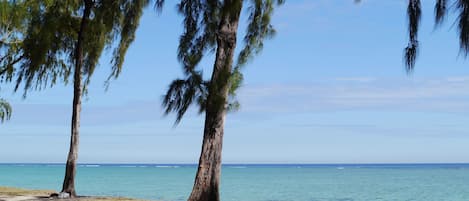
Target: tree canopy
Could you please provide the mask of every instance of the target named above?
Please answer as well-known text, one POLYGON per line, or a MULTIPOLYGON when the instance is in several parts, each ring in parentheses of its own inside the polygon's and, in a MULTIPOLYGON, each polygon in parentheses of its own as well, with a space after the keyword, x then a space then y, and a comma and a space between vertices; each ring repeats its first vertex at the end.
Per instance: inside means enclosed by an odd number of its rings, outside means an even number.
MULTIPOLYGON (((26 33, 28 21, 31 19, 31 13, 34 12, 33 8, 39 8, 39 1, 11 1, 1 0, 0 3, 0 82, 4 81, 11 80, 14 72, 14 65, 21 61, 23 58, 22 54, 23 50, 23 37, 26 33)), ((11 117, 12 108, 6 100, 0 98, 0 122, 7 120, 11 117)))
POLYGON ((12 1, 2 0, 0 3, 0 75, 2 79, 0 81, 4 81, 10 78, 13 74, 13 66, 17 63, 22 60, 22 44, 25 33, 26 35, 27 25, 28 21, 30 20, 32 15, 27 11, 38 7, 38 5, 34 5, 38 1, 12 1))
MULTIPOLYGON (((177 7, 179 12, 184 18, 183 22, 184 30, 180 38, 177 57, 182 65, 185 79, 177 79, 172 82, 163 100, 166 115, 172 112, 177 113, 176 124, 180 121, 191 104, 196 103, 201 113, 205 111, 205 104, 208 93, 208 89, 217 84, 203 79, 203 75, 202 71, 197 69, 200 62, 205 55, 213 53, 217 46, 217 37, 219 37, 217 30, 224 13, 233 12, 234 10, 241 9, 242 1, 235 1, 227 7, 226 1, 208 1, 182 0, 177 7)), ((248 16, 248 20, 245 34, 243 37, 243 45, 232 70, 229 74, 230 86, 230 94, 229 103, 219 103, 226 104, 228 110, 238 109, 239 103, 235 100, 236 91, 241 85, 243 79, 242 68, 255 55, 261 52, 264 44, 264 39, 272 37, 276 32, 271 24, 271 18, 274 6, 282 4, 285 0, 248 0, 245 9, 248 16)))
MULTIPOLYGON (((74 48, 81 19, 80 14, 84 7, 82 0, 51 0, 49 1, 19 1, 15 3, 8 1, 2 1, 2 5, 11 5, 3 7, 12 7, 28 14, 28 17, 22 17, 21 26, 10 36, 9 41, 21 41, 16 45, 9 45, 6 50, 10 62, 2 63, 2 68, 9 72, 7 78, 15 77, 16 89, 23 87, 26 92, 32 89, 41 89, 45 87, 54 85, 59 80, 67 84, 73 67, 74 48)), ((111 72, 109 78, 116 78, 121 72, 125 54, 130 45, 135 38, 135 33, 144 9, 150 2, 150 0, 101 0, 94 2, 91 12, 91 18, 86 31, 87 35, 84 39, 84 67, 82 72, 85 77, 85 86, 90 82, 90 78, 98 64, 99 59, 104 49, 112 49, 111 72)), ((16 23, 17 20, 9 20, 16 23)))

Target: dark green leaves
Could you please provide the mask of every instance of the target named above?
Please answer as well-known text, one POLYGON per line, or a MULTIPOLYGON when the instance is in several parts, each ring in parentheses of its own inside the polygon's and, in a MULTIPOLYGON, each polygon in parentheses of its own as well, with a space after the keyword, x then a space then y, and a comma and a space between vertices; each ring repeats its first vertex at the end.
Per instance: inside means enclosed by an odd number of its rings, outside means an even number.
POLYGON ((459 12, 458 21, 459 40, 460 46, 461 51, 467 56, 469 53, 469 1, 465 0, 458 0, 457 4, 457 8, 459 12))
POLYGON ((252 4, 249 8, 249 12, 248 25, 244 39, 244 47, 240 53, 238 57, 238 61, 236 66, 239 67, 243 65, 256 54, 257 54, 261 51, 263 47, 263 43, 264 39, 268 39, 274 36, 275 30, 271 24, 271 17, 273 14, 274 8, 274 4, 279 5, 283 4, 283 0, 272 1, 256 0, 251 0, 252 4))
POLYGON ((64 1, 55 1, 54 3, 41 11, 31 13, 31 18, 29 22, 22 46, 23 54, 24 57, 16 72, 17 78, 17 90, 22 83, 25 91, 25 96, 28 90, 33 89, 39 90, 55 84, 58 79, 67 80, 72 62, 69 58, 73 53, 73 47, 75 43, 76 34, 75 30, 78 29, 79 19, 73 16, 74 12, 72 6, 78 6, 75 4, 69 4, 64 1))
POLYGON ((405 49, 405 62, 406 70, 409 72, 413 70, 418 52, 418 48, 419 44, 418 39, 418 30, 420 22, 421 16, 421 7, 420 0, 409 0, 408 5, 407 11, 408 19, 408 25, 409 41, 407 46, 405 49))
MULTIPOLYGON (((119 6, 113 10, 118 10, 120 13, 119 20, 114 26, 116 33, 120 32, 119 43, 117 47, 114 51, 114 57, 112 61, 112 72, 111 77, 117 78, 121 71, 124 60, 125 55, 130 45, 135 39, 135 33, 139 25, 140 19, 143 14, 144 8, 148 6, 150 0, 130 0, 132 1, 127 1, 122 4, 118 5, 119 6), (119 11, 119 7, 123 8, 119 11)), ((158 10, 161 10, 164 0, 157 0, 155 5, 158 10)), ((106 18, 106 15, 103 15, 104 19, 106 18)))
MULTIPOLYGON (((28 14, 22 22, 24 27, 18 35, 22 36, 20 46, 16 49, 8 61, 13 61, 21 57, 19 61, 11 65, 12 62, 0 63, 0 70, 9 68, 8 75, 16 75, 17 90, 22 85, 26 94, 28 90, 35 89, 39 90, 48 86, 52 86, 59 81, 67 83, 74 65, 74 55, 78 32, 84 5, 83 0, 45 0, 41 1, 23 1, 27 2, 35 2, 22 7, 28 14)), ((135 40, 135 33, 144 9, 149 4, 151 0, 94 0, 91 12, 91 16, 88 20, 89 24, 84 32, 83 45, 83 74, 85 78, 84 85, 85 90, 98 64, 99 59, 105 49, 112 49, 114 56, 111 61, 112 71, 110 76, 115 78, 121 73, 124 57, 130 45, 135 40)), ((156 4, 162 4, 162 0, 158 0, 156 4)))
POLYGON ((180 38, 178 49, 178 59, 182 65, 186 75, 190 75, 199 63, 208 49, 213 49, 216 45, 216 29, 218 25, 220 16, 220 3, 217 1, 206 1, 208 2, 197 0, 182 0, 178 6, 179 13, 184 16, 183 25, 184 23, 184 31, 180 38))
MULTIPOLYGON (((407 13, 409 24, 408 22, 409 41, 408 45, 405 49, 405 57, 404 57, 406 69, 409 72, 414 69, 415 63, 417 57, 419 44, 418 37, 418 31, 420 22, 421 14, 421 6, 419 0, 408 0, 408 4, 407 13)), ((454 11, 457 15, 457 19, 459 39, 460 49, 462 53, 466 56, 469 54, 469 0, 454 0, 454 11)), ((448 14, 448 6, 452 3, 448 0, 436 0, 435 3, 434 13, 435 15, 435 27, 437 28, 444 22, 446 17, 448 14)))
MULTIPOLYGON (((210 88, 216 88, 216 83, 212 83, 202 80, 203 76, 197 68, 203 57, 208 53, 213 53, 218 46, 217 41, 220 36, 217 32, 223 16, 228 15, 229 17, 230 12, 238 13, 244 1, 238 0, 234 1, 224 0, 205 1, 201 0, 181 0, 177 7, 179 12, 183 17, 184 32, 181 36, 178 51, 178 59, 182 65, 186 79, 176 79, 170 86, 164 99, 163 104, 166 108, 166 113, 177 112, 176 124, 179 122, 191 104, 195 104, 199 105, 200 112, 204 112, 206 98, 210 88)), ((232 71, 227 73, 227 77, 223 78, 228 80, 230 88, 229 93, 230 97, 226 101, 221 103, 229 110, 236 110, 240 104, 236 101, 235 92, 241 85, 243 76, 240 68, 262 50, 264 39, 272 37, 275 32, 271 24, 271 18, 275 6, 283 3, 283 0, 248 0, 243 4, 247 4, 248 22, 246 34, 243 38, 244 42, 237 60, 232 71)))
POLYGON ((2 99, 0 99, 0 123, 4 122, 6 120, 10 119, 11 115, 12 109, 9 103, 2 99))
POLYGON ((230 94, 235 94, 235 92, 241 85, 243 78, 241 71, 242 66, 243 66, 251 59, 257 54, 259 54, 263 48, 264 44, 264 39, 269 39, 275 35, 275 30, 271 24, 271 17, 273 14, 275 4, 280 5, 285 2, 281 0, 274 1, 275 3, 271 1, 256 0, 252 0, 252 4, 249 10, 248 26, 244 38, 244 47, 240 52, 238 56, 238 60, 233 72, 232 84, 230 94))
POLYGON ((205 109, 205 103, 208 93, 208 83, 202 81, 201 73, 193 73, 184 80, 180 79, 175 80, 171 83, 167 92, 163 99, 163 104, 166 108, 165 110, 165 114, 168 114, 176 111, 177 115, 175 124, 179 123, 191 104, 195 101, 199 107, 199 112, 202 113, 205 109))
POLYGON ((20 63, 23 57, 22 47, 23 37, 27 27, 27 23, 31 18, 32 14, 36 12, 39 2, 33 1, 14 1, 0 0, 0 77, 0 81, 10 81, 13 76, 14 70, 14 66, 19 63, 20 63))
POLYGON ((438 26, 442 24, 445 18, 447 10, 447 0, 437 0, 435 6, 434 10, 435 14, 435 25, 438 26))

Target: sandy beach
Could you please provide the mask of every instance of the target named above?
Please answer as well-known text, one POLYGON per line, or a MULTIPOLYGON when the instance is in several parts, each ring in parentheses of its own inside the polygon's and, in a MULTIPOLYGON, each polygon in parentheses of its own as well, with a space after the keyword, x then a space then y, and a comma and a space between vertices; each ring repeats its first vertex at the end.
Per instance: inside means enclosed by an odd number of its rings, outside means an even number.
POLYGON ((53 200, 76 201, 133 201, 138 201, 137 199, 133 199, 120 197, 105 197, 85 196, 81 196, 77 198, 64 199, 52 198, 48 196, 55 192, 51 190, 31 190, 9 187, 0 187, 0 201, 36 201, 53 200))

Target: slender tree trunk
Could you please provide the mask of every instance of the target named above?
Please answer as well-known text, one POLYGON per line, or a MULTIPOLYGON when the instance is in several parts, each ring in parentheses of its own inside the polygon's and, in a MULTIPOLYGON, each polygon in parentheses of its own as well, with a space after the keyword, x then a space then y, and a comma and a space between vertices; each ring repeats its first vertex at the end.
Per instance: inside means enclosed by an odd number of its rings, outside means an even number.
POLYGON ((203 142, 198 169, 195 180, 194 186, 188 201, 220 201, 219 189, 221 170, 221 159, 226 109, 226 103, 230 85, 229 80, 231 73, 234 53, 236 45, 236 37, 240 13, 242 4, 242 0, 225 0, 225 7, 234 9, 223 14, 222 19, 218 27, 217 42, 217 47, 216 58, 207 100, 203 142))
POLYGON ((71 131, 70 148, 67 159, 65 177, 63 183, 62 191, 61 192, 70 194, 70 197, 76 197, 75 185, 75 179, 77 164, 78 153, 79 139, 80 115, 81 111, 81 102, 83 90, 82 79, 83 55, 83 46, 85 30, 87 26, 89 17, 91 12, 91 8, 93 3, 92 0, 84 0, 85 6, 83 16, 78 34, 78 38, 75 49, 75 59, 74 84, 73 103, 72 107, 73 113, 72 111, 71 131))

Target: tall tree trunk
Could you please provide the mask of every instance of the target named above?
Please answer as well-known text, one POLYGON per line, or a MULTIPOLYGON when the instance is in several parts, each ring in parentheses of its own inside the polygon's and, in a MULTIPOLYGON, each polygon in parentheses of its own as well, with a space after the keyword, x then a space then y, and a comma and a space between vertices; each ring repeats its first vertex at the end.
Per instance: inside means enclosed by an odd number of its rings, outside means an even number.
POLYGON ((216 58, 212 75, 206 106, 206 113, 204 130, 203 143, 197 172, 192 192, 188 201, 220 201, 220 196, 219 189, 221 170, 221 159, 224 129, 224 124, 226 112, 226 103, 230 85, 229 80, 231 73, 233 60, 236 44, 236 37, 242 3, 242 0, 225 0, 225 7, 233 9, 224 13, 218 28, 217 41, 217 47, 216 58))
POLYGON ((72 110, 71 132, 70 147, 67 160, 66 167, 65 177, 63 183, 62 191, 61 192, 70 194, 70 197, 76 197, 75 185, 75 179, 77 164, 78 153, 79 139, 80 117, 81 109, 81 102, 83 90, 82 79, 83 57, 83 47, 85 30, 87 26, 89 17, 91 12, 91 8, 93 4, 92 0, 84 0, 85 6, 81 23, 80 28, 78 32, 78 39, 76 43, 75 52, 75 56, 74 85, 73 101, 72 110))

